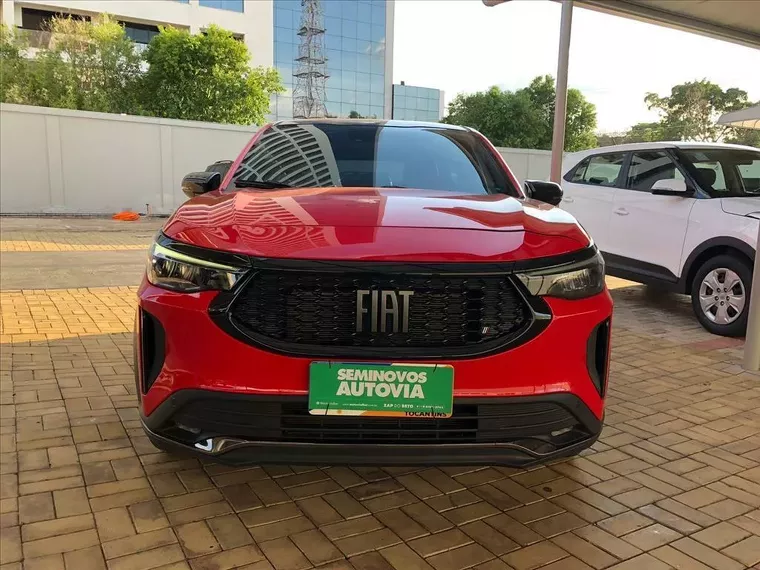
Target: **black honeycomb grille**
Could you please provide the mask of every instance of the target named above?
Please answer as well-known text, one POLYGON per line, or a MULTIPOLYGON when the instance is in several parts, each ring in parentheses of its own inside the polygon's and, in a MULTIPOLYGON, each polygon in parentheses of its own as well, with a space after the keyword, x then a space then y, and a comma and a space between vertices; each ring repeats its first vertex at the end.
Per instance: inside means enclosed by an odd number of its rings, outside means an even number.
POLYGON ((230 321, 246 334, 294 346, 308 346, 389 349, 428 349, 477 347, 482 344, 507 343, 527 329, 532 321, 531 311, 509 278, 503 275, 471 275, 461 276, 386 274, 367 273, 345 274, 330 272, 259 270, 246 285, 230 308, 230 321), (357 290, 414 291, 409 303, 408 331, 390 332, 392 322, 388 321, 388 332, 356 331, 357 290))

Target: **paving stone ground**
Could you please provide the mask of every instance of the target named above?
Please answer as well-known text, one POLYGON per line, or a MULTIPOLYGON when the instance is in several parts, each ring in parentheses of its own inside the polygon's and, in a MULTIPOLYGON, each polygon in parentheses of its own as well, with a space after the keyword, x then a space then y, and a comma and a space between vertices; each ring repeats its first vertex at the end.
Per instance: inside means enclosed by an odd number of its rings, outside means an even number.
MULTIPOLYGON (((616 306, 613 329, 613 357, 605 428, 598 442, 579 457, 526 471, 496 467, 465 468, 227 467, 169 455, 153 448, 139 428, 131 363, 131 332, 136 288, 135 276, 129 273, 119 287, 8 290, 0 291, 0 570, 188 570, 268 569, 440 570, 528 570, 635 569, 726 570, 760 568, 760 376, 741 369, 742 341, 710 336, 694 321, 688 300, 611 279, 616 306)), ((35 242, 66 256, 65 246, 108 246, 117 250, 146 245, 153 229, 148 222, 132 230, 108 222, 68 221, 79 234, 54 231, 61 222, 1 220, 3 257, 25 255, 33 265, 35 242), (37 228, 34 239, 19 239, 27 222, 37 228)))

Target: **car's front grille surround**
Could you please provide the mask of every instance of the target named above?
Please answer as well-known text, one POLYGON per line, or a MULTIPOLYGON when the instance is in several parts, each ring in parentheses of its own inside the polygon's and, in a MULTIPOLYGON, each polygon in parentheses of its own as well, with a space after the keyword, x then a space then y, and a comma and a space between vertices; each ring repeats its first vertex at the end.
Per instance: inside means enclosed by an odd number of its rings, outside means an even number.
POLYGON ((254 263, 254 268, 235 291, 220 295, 210 308, 211 317, 227 331, 245 342, 287 354, 317 357, 408 358, 463 357, 480 355, 501 350, 532 338, 548 324, 550 311, 542 299, 530 296, 515 277, 507 271, 488 271, 492 266, 430 265, 405 266, 367 263, 333 264, 329 262, 291 261, 285 266, 267 260, 254 263), (392 331, 390 320, 387 331, 356 330, 357 290, 380 291, 414 291, 409 306, 408 331, 392 331))

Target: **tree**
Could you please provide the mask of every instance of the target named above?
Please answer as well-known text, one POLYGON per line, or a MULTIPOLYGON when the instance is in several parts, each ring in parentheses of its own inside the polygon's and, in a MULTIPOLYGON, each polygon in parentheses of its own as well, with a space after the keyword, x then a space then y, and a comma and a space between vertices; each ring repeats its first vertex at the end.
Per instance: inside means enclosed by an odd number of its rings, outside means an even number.
POLYGON ((192 35, 188 31, 171 28, 162 28, 159 34, 152 39, 145 54, 149 66, 142 83, 142 100, 144 108, 151 114, 161 117, 239 124, 262 124, 269 110, 270 96, 283 90, 278 72, 273 69, 251 68, 249 64, 250 57, 246 45, 236 40, 231 33, 213 25, 205 33, 192 35))
POLYGON ((638 142, 650 142, 668 140, 666 132, 661 123, 655 122, 639 123, 632 126, 628 131, 620 133, 612 133, 598 134, 596 138, 598 146, 605 146, 638 142))
POLYGON ((760 130, 735 127, 731 135, 726 138, 725 142, 735 144, 747 145, 760 148, 760 130))
POLYGON ((655 109, 661 113, 661 135, 670 140, 686 140, 715 142, 736 136, 741 137, 736 128, 717 124, 717 119, 724 113, 744 108, 750 105, 747 92, 737 88, 731 88, 724 90, 718 85, 704 79, 673 86, 670 96, 662 97, 655 93, 647 93, 645 100, 650 110, 655 109))
POLYGON ((12 103, 23 103, 26 99, 26 86, 28 73, 25 51, 27 47, 26 38, 13 29, 3 24, 0 27, 0 101, 12 103))
POLYGON ((0 93, 3 101, 34 105, 115 113, 136 113, 137 84, 142 60, 133 43, 126 35, 123 27, 105 13, 93 22, 68 17, 52 19, 49 26, 50 39, 49 46, 41 48, 34 58, 29 50, 28 38, 24 34, 4 29, 2 33, 2 51, 3 85, 0 93))
POLYGON ((104 14, 95 20, 89 21, 69 17, 55 18, 51 21, 50 30, 52 37, 50 49, 44 51, 33 62, 35 81, 40 87, 47 86, 41 93, 42 103, 50 106, 111 113, 136 113, 137 83, 140 75, 141 57, 135 48, 135 44, 126 35, 124 28, 109 15, 104 14))
MULTIPOLYGON (((552 140, 555 93, 554 79, 549 75, 536 77, 527 87, 513 92, 502 90, 495 86, 484 92, 457 95, 448 107, 447 123, 472 126, 480 131, 498 146, 518 148, 551 149, 552 140)), ((596 142, 593 132, 596 125, 595 107, 576 89, 570 89, 568 93, 565 150, 574 151, 595 146, 596 142)))

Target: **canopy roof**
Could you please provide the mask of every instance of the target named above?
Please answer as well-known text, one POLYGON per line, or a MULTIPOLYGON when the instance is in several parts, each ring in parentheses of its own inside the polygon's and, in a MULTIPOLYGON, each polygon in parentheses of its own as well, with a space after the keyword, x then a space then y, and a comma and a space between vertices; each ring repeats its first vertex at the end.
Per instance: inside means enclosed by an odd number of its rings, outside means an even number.
POLYGON ((760 48, 760 2, 749 0, 575 0, 576 6, 684 30, 751 47, 760 48))
POLYGON ((719 118, 718 123, 721 124, 754 129, 760 129, 760 105, 755 105, 755 106, 724 114, 719 118))

